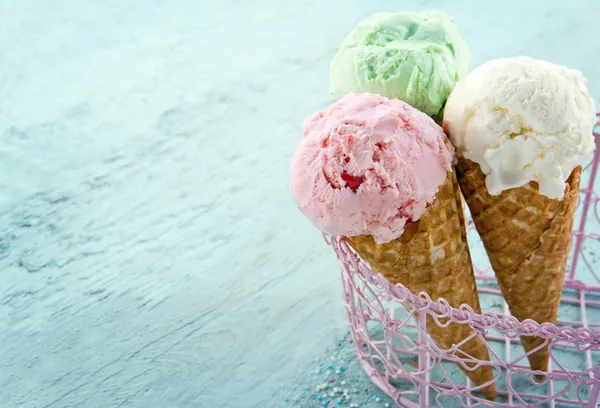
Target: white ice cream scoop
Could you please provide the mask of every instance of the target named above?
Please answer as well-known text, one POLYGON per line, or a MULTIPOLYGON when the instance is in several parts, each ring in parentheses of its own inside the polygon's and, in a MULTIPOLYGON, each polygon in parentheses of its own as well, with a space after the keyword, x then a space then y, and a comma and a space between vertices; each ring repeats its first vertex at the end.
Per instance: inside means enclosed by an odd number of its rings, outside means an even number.
POLYGON ((593 152, 595 147, 592 129, 596 121, 594 103, 586 87, 584 78, 580 72, 561 66, 527 57, 517 57, 491 60, 478 67, 456 85, 446 104, 444 115, 444 127, 448 130, 451 140, 463 156, 479 165, 486 176, 486 186, 490 194, 495 195, 507 189, 523 186, 531 181, 538 181, 540 193, 551 198, 562 198, 566 181, 573 169, 579 165, 593 152))

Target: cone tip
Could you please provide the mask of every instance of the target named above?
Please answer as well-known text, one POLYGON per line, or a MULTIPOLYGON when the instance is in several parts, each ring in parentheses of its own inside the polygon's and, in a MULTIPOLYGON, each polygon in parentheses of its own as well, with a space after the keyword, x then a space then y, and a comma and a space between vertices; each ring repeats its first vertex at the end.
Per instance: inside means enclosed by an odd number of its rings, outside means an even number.
POLYGON ((494 384, 491 385, 481 390, 481 393, 485 396, 487 400, 491 401, 495 401, 497 395, 496 388, 494 384))

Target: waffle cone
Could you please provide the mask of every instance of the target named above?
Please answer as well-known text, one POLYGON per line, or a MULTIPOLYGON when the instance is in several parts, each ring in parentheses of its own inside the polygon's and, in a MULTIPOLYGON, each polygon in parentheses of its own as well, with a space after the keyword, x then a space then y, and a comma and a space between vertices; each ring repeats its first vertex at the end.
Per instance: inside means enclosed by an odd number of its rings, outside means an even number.
MULTIPOLYGON (((560 200, 551 199, 538 193, 538 183, 533 182, 521 187, 507 190, 495 196, 489 194, 485 185, 485 177, 478 164, 458 155, 457 178, 499 283, 500 288, 513 316, 519 320, 531 319, 539 323, 550 322, 556 324, 561 294, 568 257, 572 230, 579 190, 581 167, 574 169, 567 181, 564 198, 560 200)), ((549 346, 543 338, 532 336, 521 336, 521 342, 526 352, 540 348, 529 356, 530 367, 534 370, 548 371, 549 346)))
MULTIPOLYGON (((455 173, 449 172, 435 199, 418 222, 410 224, 400 238, 384 244, 377 244, 371 236, 343 237, 374 270, 382 274, 393 284, 401 283, 415 294, 424 291, 434 300, 444 297, 453 308, 466 304, 479 314, 480 309, 475 280, 466 236, 465 221, 460 192, 455 173)), ((440 348, 447 350, 473 336, 454 353, 458 357, 489 361, 489 353, 481 337, 476 335, 470 325, 452 323, 446 327, 440 327, 429 314, 427 320, 427 331, 440 348)), ((480 390, 488 399, 495 400, 496 391, 492 369, 490 365, 481 365, 477 369, 475 364, 457 365, 477 386, 491 383, 480 390)))

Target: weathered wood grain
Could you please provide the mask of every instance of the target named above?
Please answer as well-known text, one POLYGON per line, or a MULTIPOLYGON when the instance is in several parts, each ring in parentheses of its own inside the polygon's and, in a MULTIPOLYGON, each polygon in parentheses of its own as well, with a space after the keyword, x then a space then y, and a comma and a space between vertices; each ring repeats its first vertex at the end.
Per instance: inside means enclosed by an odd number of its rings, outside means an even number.
MULTIPOLYGON (((103 1, 84 2, 24 0, 0 2, 0 407, 280 407, 280 390, 296 388, 297 374, 311 367, 312 358, 325 352, 345 327, 338 274, 333 254, 294 206, 288 188, 288 165, 305 117, 328 104, 328 64, 342 38, 358 20, 376 10, 434 8, 440 5, 432 1, 416 1, 407 6, 392 2, 298 1, 103 1)), ((475 64, 492 57, 524 53, 577 67, 588 76, 594 95, 600 96, 600 50, 595 43, 598 3, 585 1, 537 12, 539 4, 516 2, 482 6, 462 1, 447 11, 456 16, 473 48, 475 64), (518 4, 524 15, 514 16, 511 10, 518 4), (513 18, 508 34, 506 19, 513 18)))

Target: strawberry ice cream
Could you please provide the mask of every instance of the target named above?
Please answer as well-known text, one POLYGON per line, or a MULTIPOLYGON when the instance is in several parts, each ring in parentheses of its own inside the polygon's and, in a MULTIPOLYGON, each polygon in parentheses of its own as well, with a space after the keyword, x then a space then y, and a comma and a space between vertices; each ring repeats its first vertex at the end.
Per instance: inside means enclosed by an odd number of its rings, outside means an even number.
POLYGON ((350 93, 321 113, 317 113, 305 121, 303 131, 304 136, 293 157, 291 168, 291 190, 299 208, 317 228, 328 234, 345 236, 372 235, 377 243, 386 243, 399 237, 405 230, 407 223, 419 220, 428 205, 433 202, 438 186, 444 182, 447 172, 452 170, 453 148, 448 142, 442 129, 430 117, 399 100, 394 100, 370 93, 350 93))

